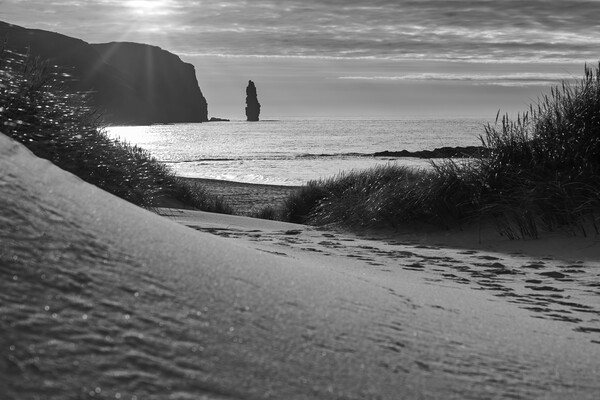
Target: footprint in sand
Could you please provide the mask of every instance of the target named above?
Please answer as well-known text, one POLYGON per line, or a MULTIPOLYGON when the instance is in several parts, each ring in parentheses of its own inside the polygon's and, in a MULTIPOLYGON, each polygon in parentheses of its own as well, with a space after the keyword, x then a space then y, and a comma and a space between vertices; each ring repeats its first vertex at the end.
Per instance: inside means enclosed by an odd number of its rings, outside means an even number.
POLYGON ((472 282, 466 278, 460 277, 456 275, 448 273, 444 274, 441 275, 449 279, 455 282, 463 284, 468 284, 472 282))
POLYGON ((560 266, 559 268, 564 271, 570 273, 586 273, 589 272, 581 269, 581 265, 568 265, 566 266, 560 266))
POLYGON ((325 247, 337 249, 335 248, 341 248, 345 247, 340 243, 339 242, 327 241, 322 241, 317 244, 324 246, 325 247))
POLYGON ((266 250, 258 248, 256 249, 258 250, 267 253, 279 256, 288 257, 289 257, 289 255, 285 253, 281 252, 266 250))
POLYGON ((524 273, 508 267, 503 264, 499 263, 492 263, 484 266, 487 267, 486 272, 495 275, 523 275, 524 273))
POLYGON ((321 250, 309 247, 304 247, 302 248, 301 249, 301 250, 313 252, 319 253, 323 253, 323 251, 321 250))
MULTIPOLYGON (((367 264, 371 266, 384 266, 386 265, 378 262, 372 261, 368 261, 367 264)), ((391 270, 387 269, 381 269, 381 271, 387 272, 391 272, 391 270)))
POLYGON ((574 330, 578 332, 589 333, 593 332, 596 333, 600 333, 600 328, 585 327, 581 326, 574 329, 574 330))
POLYGON ((495 260, 499 260, 500 258, 492 256, 484 255, 482 256, 477 256, 476 258, 484 260, 488 260, 490 261, 495 260))
POLYGON ((546 268, 546 267, 543 262, 541 263, 535 263, 524 265, 523 264, 522 268, 535 269, 541 269, 546 268))
POLYGON ((403 269, 408 270, 419 271, 423 271, 425 268, 422 264, 418 263, 413 263, 402 267, 403 269))
POLYGON ((436 250, 440 250, 440 248, 438 247, 429 246, 425 245, 417 245, 412 247, 415 247, 413 248, 420 249, 436 250))
POLYGON ((543 272, 538 274, 540 275, 556 279, 563 279, 568 277, 568 276, 560 272, 554 271, 551 271, 547 272, 543 272))
POLYGON ((529 279, 525 280, 526 283, 537 284, 541 284, 542 282, 541 280, 535 279, 529 279))
POLYGON ((543 291, 558 292, 562 292, 565 290, 549 286, 526 286, 524 287, 535 291, 543 291))

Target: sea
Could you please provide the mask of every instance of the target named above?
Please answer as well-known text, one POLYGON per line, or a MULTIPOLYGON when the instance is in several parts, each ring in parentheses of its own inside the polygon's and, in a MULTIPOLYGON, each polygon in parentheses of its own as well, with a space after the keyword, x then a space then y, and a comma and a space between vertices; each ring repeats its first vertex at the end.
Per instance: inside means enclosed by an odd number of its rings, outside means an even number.
POLYGON ((419 150, 432 150, 439 147, 480 145, 479 135, 483 134, 487 120, 470 118, 437 119, 431 118, 416 118, 395 120, 349 119, 294 119, 268 120, 256 122, 238 121, 178 124, 161 124, 146 126, 111 126, 106 129, 110 137, 144 148, 160 161, 168 165, 177 176, 225 180, 241 182, 293 186, 305 184, 309 181, 327 178, 349 171, 366 169, 379 165, 396 164, 419 168, 427 168, 431 165, 429 160, 413 158, 373 157, 373 153, 384 151, 419 150))

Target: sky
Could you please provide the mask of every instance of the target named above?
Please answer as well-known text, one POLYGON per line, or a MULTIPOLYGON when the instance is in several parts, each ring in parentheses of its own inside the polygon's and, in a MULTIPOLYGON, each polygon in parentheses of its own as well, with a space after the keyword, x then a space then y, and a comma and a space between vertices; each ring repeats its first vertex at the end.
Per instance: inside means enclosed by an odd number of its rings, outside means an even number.
POLYGON ((585 64, 597 65, 600 55, 600 0, 481 0, 475 1, 453 0, 230 0, 226 1, 190 0, 0 0, 0 20, 27 27, 53 31, 94 43, 128 41, 152 44, 174 53, 195 66, 200 87, 208 101, 210 116, 244 120, 245 87, 250 79, 255 82, 262 107, 261 119, 298 118, 382 118, 389 119, 474 117, 493 120, 499 111, 513 116, 525 110, 553 85, 581 77, 585 64))

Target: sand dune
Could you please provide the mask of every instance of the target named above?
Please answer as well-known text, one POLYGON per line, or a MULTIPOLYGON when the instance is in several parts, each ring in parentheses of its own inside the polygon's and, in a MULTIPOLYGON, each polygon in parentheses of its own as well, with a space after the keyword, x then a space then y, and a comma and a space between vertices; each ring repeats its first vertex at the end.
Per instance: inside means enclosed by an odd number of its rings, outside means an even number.
POLYGON ((356 236, 297 225, 165 208, 159 216, 120 200, 39 159, 19 145, 0 134, 0 392, 9 398, 240 399, 551 398, 597 398, 600 388, 600 327, 599 264, 592 259, 537 258, 524 253, 510 255, 489 247, 472 249, 434 244, 435 238, 356 236))

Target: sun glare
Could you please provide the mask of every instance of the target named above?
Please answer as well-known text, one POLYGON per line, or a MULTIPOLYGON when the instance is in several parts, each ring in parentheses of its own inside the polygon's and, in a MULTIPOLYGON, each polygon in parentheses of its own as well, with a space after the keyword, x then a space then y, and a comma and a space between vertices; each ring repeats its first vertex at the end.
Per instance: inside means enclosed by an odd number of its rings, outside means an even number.
POLYGON ((125 5, 136 13, 144 15, 154 15, 167 14, 170 1, 168 0, 128 0, 124 2, 125 5))

